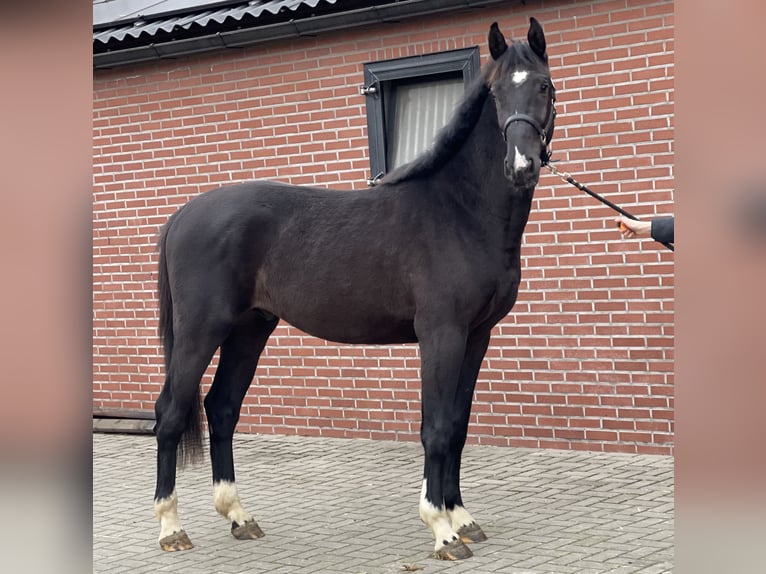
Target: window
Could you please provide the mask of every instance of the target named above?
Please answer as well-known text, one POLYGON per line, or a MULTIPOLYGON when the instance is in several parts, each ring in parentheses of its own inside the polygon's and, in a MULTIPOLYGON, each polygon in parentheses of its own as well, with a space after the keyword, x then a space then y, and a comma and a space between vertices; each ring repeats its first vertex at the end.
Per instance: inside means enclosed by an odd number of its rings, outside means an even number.
POLYGON ((366 96, 366 102, 370 151, 371 177, 368 181, 372 186, 381 177, 393 169, 413 159, 429 147, 440 128, 446 124, 468 85, 479 72, 479 50, 475 47, 471 48, 365 64, 364 69, 365 84, 361 90, 366 96))

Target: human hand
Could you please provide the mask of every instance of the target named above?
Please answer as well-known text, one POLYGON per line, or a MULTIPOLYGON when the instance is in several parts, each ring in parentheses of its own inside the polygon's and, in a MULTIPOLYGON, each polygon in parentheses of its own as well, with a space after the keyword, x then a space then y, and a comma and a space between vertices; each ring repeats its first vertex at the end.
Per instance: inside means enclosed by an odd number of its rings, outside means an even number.
POLYGON ((628 218, 624 216, 620 216, 615 220, 623 238, 643 237, 647 237, 651 236, 651 221, 639 221, 628 218))

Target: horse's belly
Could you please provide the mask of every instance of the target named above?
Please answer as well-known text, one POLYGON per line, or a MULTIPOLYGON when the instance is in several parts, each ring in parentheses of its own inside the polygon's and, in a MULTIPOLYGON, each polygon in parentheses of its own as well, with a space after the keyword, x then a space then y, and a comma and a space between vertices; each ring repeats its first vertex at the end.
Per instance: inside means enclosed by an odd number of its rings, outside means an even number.
MULTIPOLYGON (((356 344, 390 344, 415 342, 414 322, 414 308, 402 284, 387 282, 383 284, 361 280, 345 282, 323 276, 322 280, 306 276, 282 282, 274 280, 256 290, 254 306, 266 310, 299 329, 313 336, 336 342, 356 344)), ((367 278, 370 274, 357 276, 367 278)))
POLYGON ((386 314, 364 312, 351 309, 339 310, 329 310, 318 308, 312 308, 297 312, 293 310, 286 310, 279 314, 280 318, 302 331, 319 338, 335 342, 353 344, 396 344, 417 342, 413 325, 413 320, 386 314))

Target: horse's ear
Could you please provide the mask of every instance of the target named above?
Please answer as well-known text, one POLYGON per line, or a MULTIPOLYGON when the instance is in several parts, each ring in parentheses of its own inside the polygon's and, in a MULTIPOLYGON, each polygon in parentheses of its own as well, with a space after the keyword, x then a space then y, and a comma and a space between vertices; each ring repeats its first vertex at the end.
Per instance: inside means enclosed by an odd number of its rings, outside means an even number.
POLYGON ((546 62, 549 60, 546 52, 546 42, 541 24, 533 17, 530 17, 530 26, 527 37, 529 45, 538 56, 546 62))
POLYGON ((491 26, 488 36, 488 42, 490 53, 493 59, 496 60, 506 51, 508 47, 505 38, 499 28, 497 22, 494 22, 491 26))

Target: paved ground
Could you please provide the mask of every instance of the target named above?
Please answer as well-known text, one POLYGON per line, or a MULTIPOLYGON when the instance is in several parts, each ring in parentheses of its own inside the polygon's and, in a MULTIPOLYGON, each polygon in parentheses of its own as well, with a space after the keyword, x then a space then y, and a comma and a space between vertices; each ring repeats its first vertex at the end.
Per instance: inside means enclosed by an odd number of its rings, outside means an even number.
POLYGON ((267 536, 257 541, 236 541, 228 532, 228 523, 213 511, 209 465, 205 463, 178 474, 179 514, 195 548, 181 553, 163 553, 157 544, 158 528, 153 513, 155 443, 153 437, 95 434, 94 439, 93 532, 94 572, 111 574, 173 572, 188 574, 282 573, 299 574, 390 574, 408 571, 459 574, 625 573, 658 574, 673 571, 673 461, 670 457, 468 446, 463 459, 463 489, 466 505, 491 539, 471 546, 475 556, 463 562, 442 562, 429 557, 433 546, 430 533, 419 521, 417 506, 421 483, 421 445, 414 443, 295 437, 238 435, 235 439, 238 485, 243 503, 255 516, 267 536))

